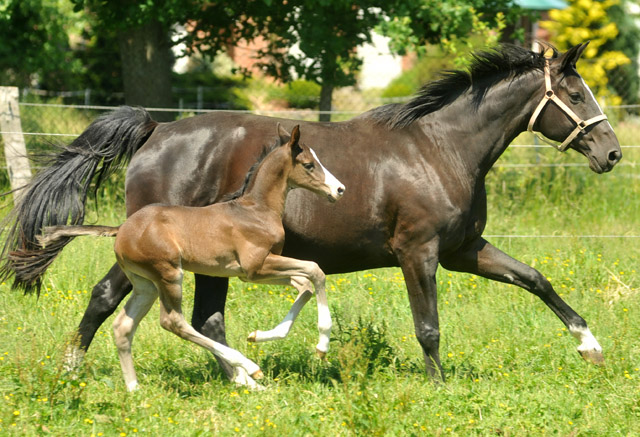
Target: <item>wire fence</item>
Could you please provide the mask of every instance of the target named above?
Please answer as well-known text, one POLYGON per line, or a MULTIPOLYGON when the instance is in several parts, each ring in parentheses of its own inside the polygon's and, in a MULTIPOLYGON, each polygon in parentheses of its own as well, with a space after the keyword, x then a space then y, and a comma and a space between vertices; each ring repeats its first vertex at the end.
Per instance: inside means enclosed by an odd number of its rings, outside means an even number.
MULTIPOLYGON (((20 107, 23 112, 23 132, 0 131, 0 135, 9 134, 23 134, 27 140, 28 152, 38 147, 43 143, 48 144, 55 138, 59 138, 63 141, 77 137, 96 116, 103 112, 115 109, 118 106, 90 105, 74 105, 43 103, 21 102, 20 107)), ((556 150, 546 145, 526 143, 524 144, 511 144, 510 149, 519 150, 535 150, 535 155, 524 158, 528 162, 498 162, 493 169, 531 170, 549 168, 589 167, 586 162, 551 162, 540 158, 541 154, 549 153, 549 157, 558 155, 556 150)), ((633 233, 626 234, 594 235, 548 235, 506 234, 485 235, 489 238, 522 239, 533 238, 555 239, 578 238, 636 239, 640 236, 633 233)), ((254 111, 242 110, 237 112, 271 115, 294 119, 312 120, 316 119, 320 111, 306 110, 268 110, 254 111)), ((640 123, 624 121, 627 125, 631 125, 632 134, 625 136, 633 142, 622 143, 623 153, 632 152, 640 149, 640 144, 632 143, 640 137, 635 134, 640 131, 640 123)), ((184 111, 180 108, 146 108, 151 112, 174 112, 178 118, 195 114, 217 111, 210 109, 184 111)), ((640 180, 640 172, 635 172, 636 157, 630 158, 618 165, 632 168, 631 172, 613 174, 640 180)), ((349 118, 361 112, 355 111, 331 111, 331 116, 349 118)), ((640 110, 636 105, 623 105, 625 107, 605 108, 605 111, 614 110, 640 110)), ((0 168, 7 170, 3 162, 0 168)))

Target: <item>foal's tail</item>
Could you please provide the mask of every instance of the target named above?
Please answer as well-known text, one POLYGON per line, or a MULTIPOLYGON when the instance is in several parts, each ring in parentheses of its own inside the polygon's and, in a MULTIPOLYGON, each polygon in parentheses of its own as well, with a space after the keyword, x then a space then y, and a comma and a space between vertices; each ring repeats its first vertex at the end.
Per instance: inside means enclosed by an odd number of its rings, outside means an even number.
POLYGON ((93 183, 93 193, 117 169, 119 164, 127 162, 148 138, 159 123, 150 118, 150 114, 142 108, 122 107, 96 119, 80 136, 58 153, 45 157, 46 165, 24 189, 21 199, 0 226, 4 227, 5 242, 0 254, 0 282, 15 276, 13 288, 22 289, 26 292, 40 292, 41 276, 59 253, 74 236, 63 236, 45 248, 37 243, 37 237, 45 226, 78 225, 83 222, 87 197, 93 183))
POLYGON ((78 236, 90 236, 113 237, 117 235, 119 227, 88 225, 74 225, 66 226, 49 226, 42 229, 42 233, 36 237, 39 244, 44 250, 49 244, 54 244, 64 237, 68 237, 72 238, 78 236))

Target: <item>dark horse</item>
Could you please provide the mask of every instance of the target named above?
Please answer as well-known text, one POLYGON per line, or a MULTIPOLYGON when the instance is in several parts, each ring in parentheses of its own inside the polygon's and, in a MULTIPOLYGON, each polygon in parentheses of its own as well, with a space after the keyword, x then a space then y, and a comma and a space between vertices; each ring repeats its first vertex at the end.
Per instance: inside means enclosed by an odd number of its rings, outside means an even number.
MULTIPOLYGON (((302 131, 313 143, 318 155, 348 189, 341 202, 328 206, 309 193, 293 192, 287 202, 284 220, 286 239, 283 255, 317 262, 327 274, 400 265, 405 278, 417 338, 423 350, 428 374, 443 376, 439 355, 439 327, 436 293, 436 271, 439 263, 447 269, 470 273, 519 286, 541 298, 580 342, 578 350, 587 361, 602 363, 602 350, 584 320, 564 302, 541 273, 501 252, 482 237, 487 217, 485 176, 513 139, 524 130, 535 130, 586 156, 594 173, 609 172, 622 157, 616 135, 575 66, 586 43, 550 57, 511 45, 475 54, 469 71, 452 71, 424 87, 409 103, 381 106, 343 123, 300 122, 302 131)), ((68 240, 41 250, 34 241, 43 226, 82 222, 86 197, 91 181, 99 184, 118 162, 131 157, 126 180, 127 216, 150 203, 200 206, 215 203, 242 185, 244 175, 262 150, 263 140, 273 134, 276 121, 291 130, 296 121, 244 114, 217 112, 168 123, 157 123, 142 109, 122 108, 97 119, 33 181, 14 210, 15 221, 8 231, 4 277, 15 274, 15 285, 32 290, 40 287, 40 275, 68 240)), ((79 329, 79 357, 86 350, 98 328, 132 288, 117 264, 94 288, 79 329)), ((225 345, 224 317, 228 280, 197 275, 192 326, 225 345)))

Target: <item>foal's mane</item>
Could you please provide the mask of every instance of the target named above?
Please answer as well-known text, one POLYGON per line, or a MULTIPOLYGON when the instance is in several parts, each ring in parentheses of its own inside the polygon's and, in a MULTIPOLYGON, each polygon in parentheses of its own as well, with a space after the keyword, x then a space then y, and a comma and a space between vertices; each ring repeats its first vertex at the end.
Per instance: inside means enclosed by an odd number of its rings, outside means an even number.
MULTIPOLYGON (((509 44, 502 44, 496 48, 473 53, 470 66, 465 70, 454 70, 444 71, 439 79, 426 84, 418 91, 417 96, 405 104, 393 104, 374 109, 369 114, 376 122, 385 124, 391 129, 406 127, 414 121, 426 115, 442 108, 455 100, 462 94, 470 89, 473 94, 473 103, 476 108, 481 102, 488 90, 499 82, 506 79, 512 79, 534 69, 544 69, 544 51, 536 52, 517 46, 509 44)), ((553 58, 558 57, 558 52, 553 46, 548 46, 553 52, 553 58)))
POLYGON ((221 199, 222 202, 224 202, 236 199, 240 197, 244 194, 257 170, 260 165, 271 152, 283 144, 278 138, 273 145, 269 146, 263 146, 261 153, 256 160, 247 173, 244 181, 242 186, 235 192, 224 195, 221 199))

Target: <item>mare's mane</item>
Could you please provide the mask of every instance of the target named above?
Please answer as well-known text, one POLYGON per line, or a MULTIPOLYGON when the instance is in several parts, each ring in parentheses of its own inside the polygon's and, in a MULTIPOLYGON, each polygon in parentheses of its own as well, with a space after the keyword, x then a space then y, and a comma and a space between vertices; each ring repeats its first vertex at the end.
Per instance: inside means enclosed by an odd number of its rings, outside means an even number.
MULTIPOLYGON (((544 51, 536 52, 517 46, 509 44, 503 44, 494 49, 472 53, 471 63, 467 70, 451 70, 443 72, 440 79, 428 83, 422 87, 414 98, 405 104, 393 104, 374 109, 367 114, 378 123, 385 124, 391 129, 406 127, 414 121, 451 103, 470 88, 473 95, 473 103, 476 108, 481 102, 488 90, 502 80, 515 78, 534 69, 542 70, 544 66, 544 51)), ((554 47, 548 46, 553 52, 553 58, 558 57, 558 52, 554 47)))
POLYGON ((249 170, 246 175, 242 186, 236 191, 223 196, 221 199, 222 202, 230 201, 236 199, 240 197, 244 194, 257 170, 260 165, 270 153, 282 145, 280 139, 277 139, 273 145, 269 146, 264 146, 261 153, 256 160, 249 170))

